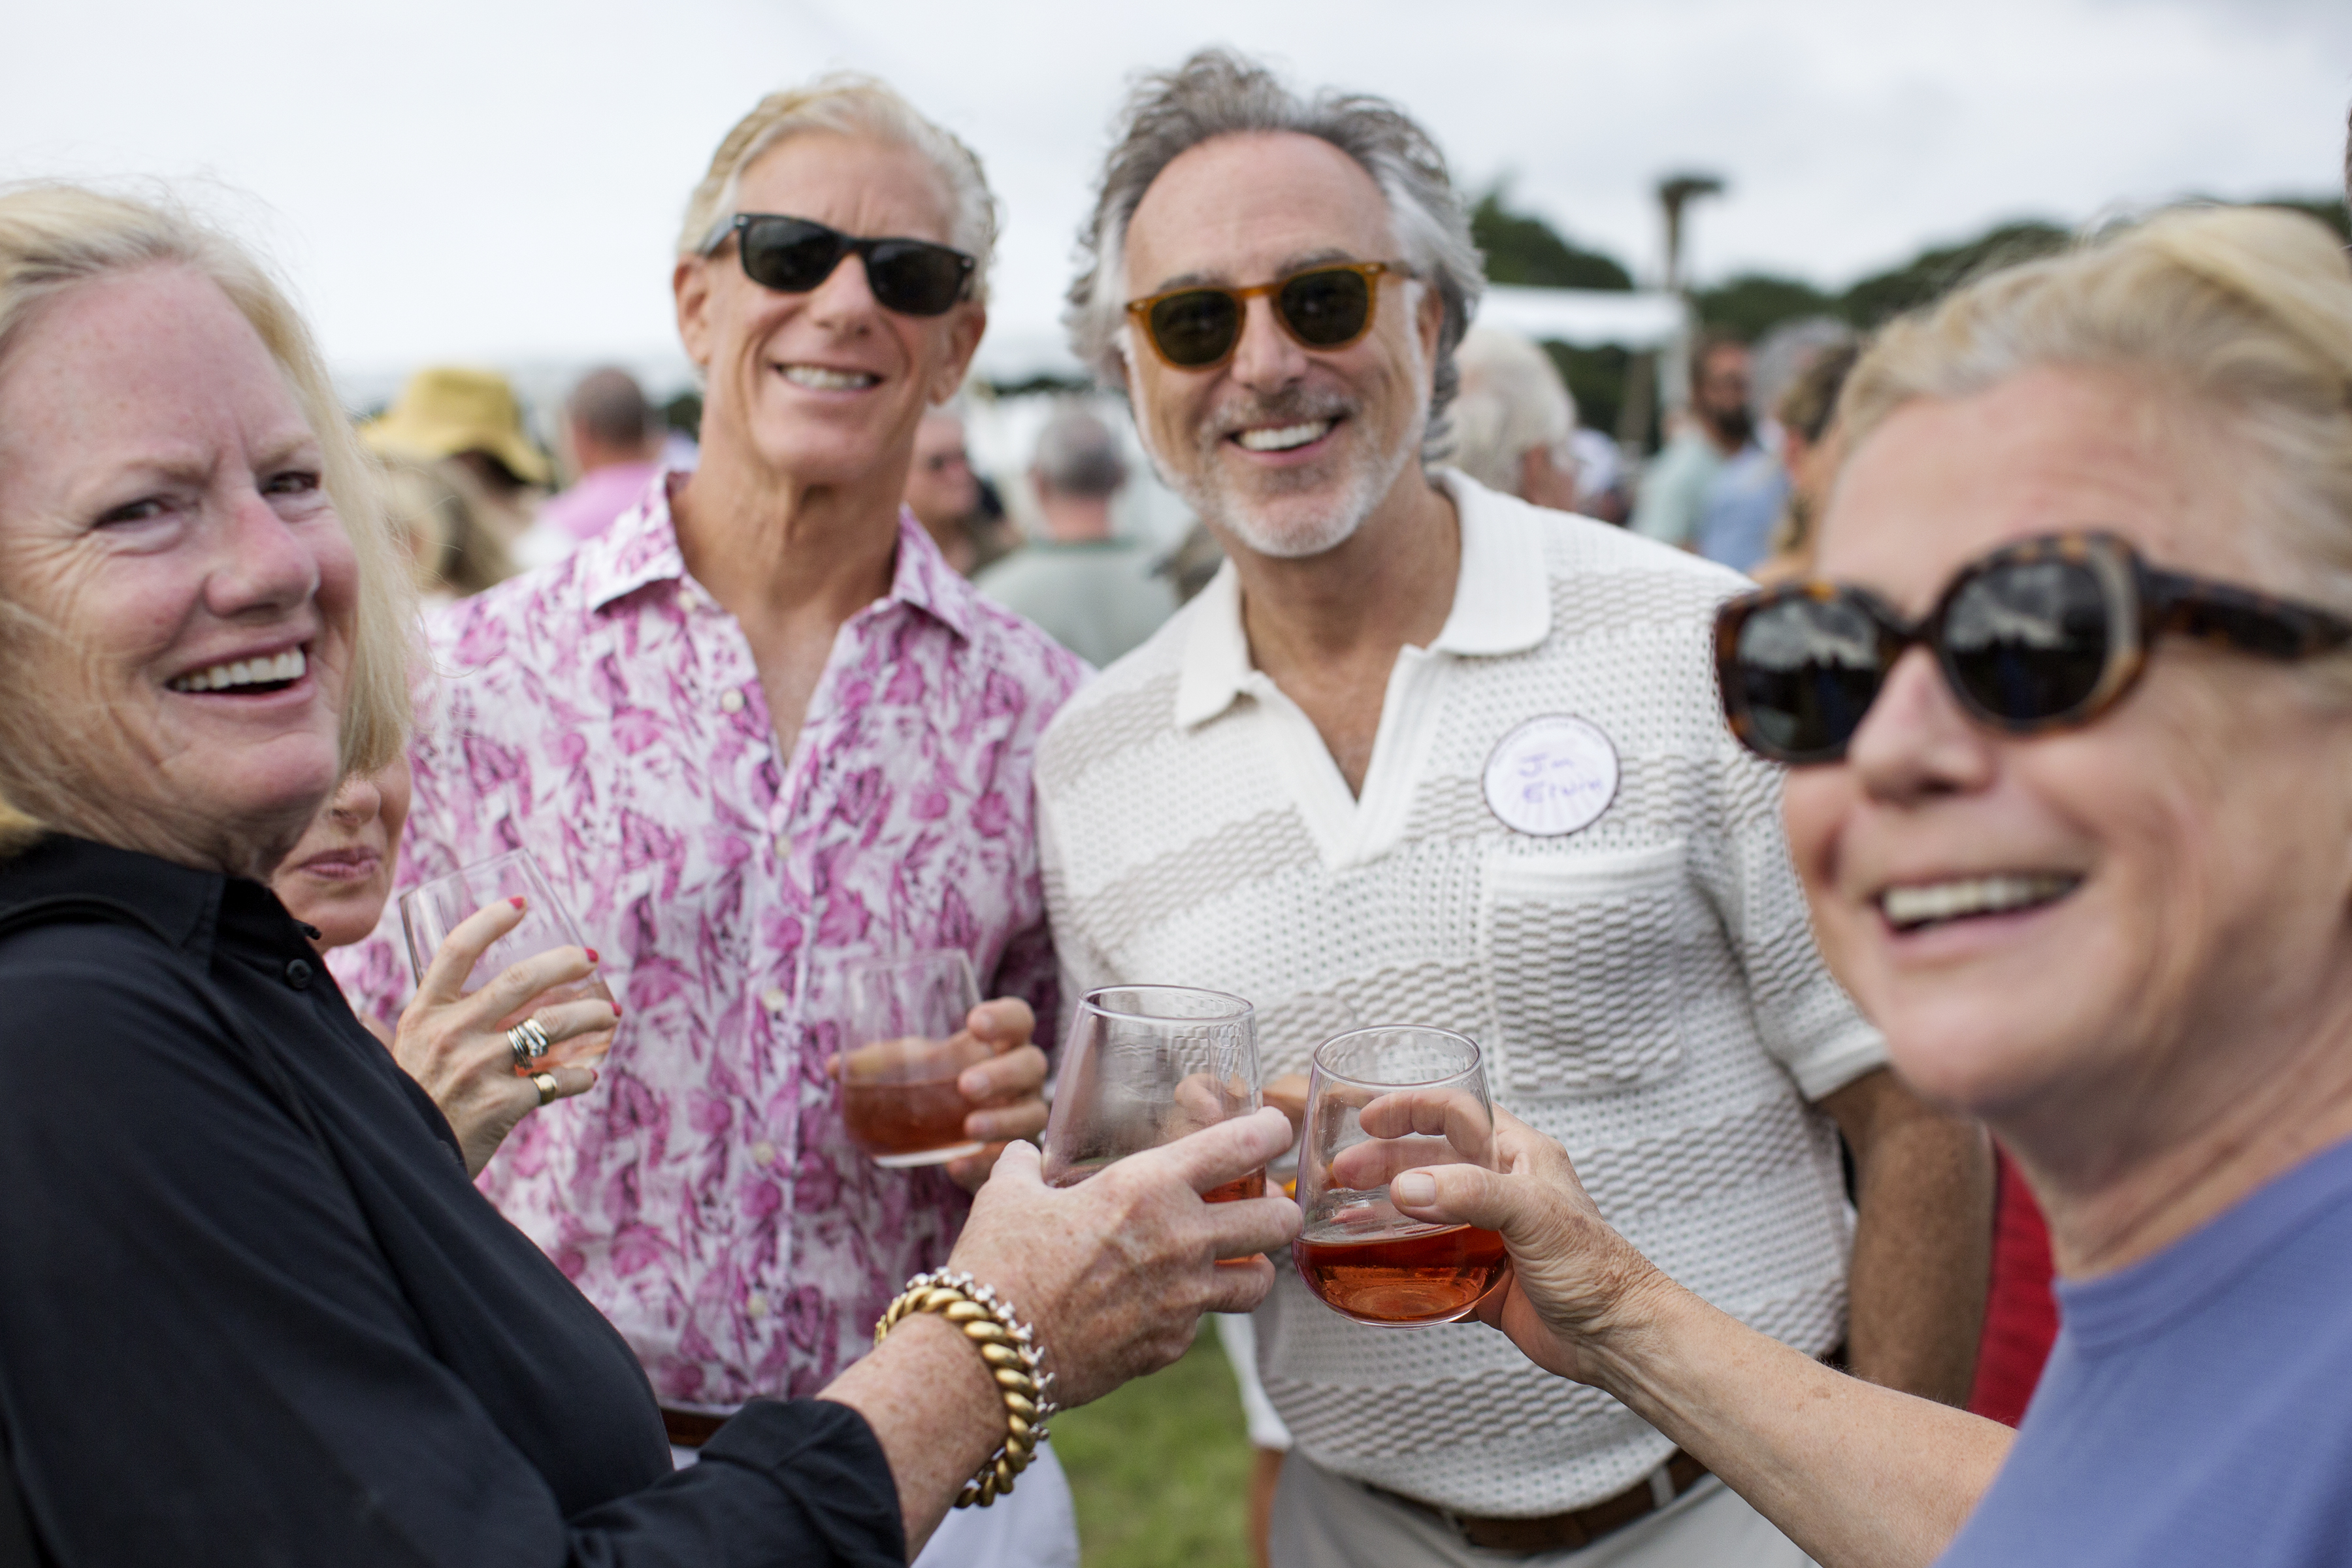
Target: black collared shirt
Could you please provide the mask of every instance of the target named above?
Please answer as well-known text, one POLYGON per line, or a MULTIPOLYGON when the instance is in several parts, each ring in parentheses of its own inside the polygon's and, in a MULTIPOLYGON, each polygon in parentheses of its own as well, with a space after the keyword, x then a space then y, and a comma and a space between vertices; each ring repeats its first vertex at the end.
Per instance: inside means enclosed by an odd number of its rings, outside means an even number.
POLYGON ((902 1563, 897 1491, 877 1443, 856 1412, 820 1401, 754 1402, 709 1444, 699 1466, 674 1474, 653 1394, 626 1344, 547 1258, 473 1189, 439 1110, 356 1020, 292 919, 266 887, 56 837, 0 865, 0 925, 37 908, 49 918, 0 937, 0 1430, 37 1534, 60 1564, 902 1563))

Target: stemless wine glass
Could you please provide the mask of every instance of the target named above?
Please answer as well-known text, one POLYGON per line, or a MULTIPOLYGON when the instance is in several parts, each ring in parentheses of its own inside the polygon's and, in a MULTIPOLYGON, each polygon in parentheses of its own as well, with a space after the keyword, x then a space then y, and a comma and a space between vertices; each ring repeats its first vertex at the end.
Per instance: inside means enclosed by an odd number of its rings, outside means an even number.
MULTIPOLYGON (((419 982, 452 929, 488 905, 519 897, 524 900, 525 913, 518 925, 487 949, 458 989, 467 995, 515 963, 563 946, 585 946, 577 921, 530 850, 520 847, 425 882, 404 894, 399 903, 414 971, 419 982)), ((544 1004, 593 998, 613 1002, 611 992, 600 975, 593 973, 580 981, 550 988, 499 1026, 509 1028, 544 1004)), ((611 1047, 614 1029, 555 1042, 547 1059, 564 1065, 588 1066, 601 1059, 611 1047)), ((518 1075, 539 1070, 540 1064, 516 1068, 518 1075)))
POLYGON ((1399 1213, 1389 1200, 1388 1184, 1398 1173, 1419 1167, 1462 1163, 1496 1170, 1493 1116, 1478 1045, 1464 1036, 1430 1026, 1382 1026, 1354 1031, 1328 1040, 1313 1053, 1297 1194, 1305 1223, 1292 1257, 1309 1290, 1332 1309, 1360 1322, 1390 1326, 1423 1325, 1460 1320, 1507 1275, 1509 1264, 1502 1237, 1491 1229, 1413 1220, 1399 1213))
MULTIPOLYGON (((1249 1002, 1223 993, 1167 984, 1104 987, 1086 994, 1071 1023, 1043 1146, 1043 1179, 1053 1187, 1074 1185, 1120 1158, 1258 1109, 1261 1102, 1254 1011, 1249 1002)), ((1202 1194, 1208 1202, 1263 1196, 1265 1176, 1261 1169, 1202 1194)))
POLYGON ((963 951, 944 949, 849 964, 845 971, 847 1017, 853 1043, 840 1058, 843 1115, 851 1142, 882 1166, 896 1168, 943 1163, 982 1151, 983 1144, 965 1135, 966 1117, 973 1108, 957 1086, 961 1072, 993 1053, 967 1029, 968 1014, 981 1002, 970 958, 963 951))

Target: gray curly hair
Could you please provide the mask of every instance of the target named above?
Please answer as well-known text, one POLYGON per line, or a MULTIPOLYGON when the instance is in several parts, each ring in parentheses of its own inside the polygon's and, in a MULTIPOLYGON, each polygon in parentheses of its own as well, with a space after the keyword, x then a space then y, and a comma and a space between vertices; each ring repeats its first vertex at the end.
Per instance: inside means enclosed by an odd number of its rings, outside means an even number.
POLYGON ((1308 100, 1288 89, 1270 70, 1227 48, 1200 50, 1174 70, 1140 78, 1122 110, 1091 216, 1079 233, 1079 251, 1086 267, 1070 287, 1064 320, 1078 356, 1114 386, 1123 377, 1124 240, 1136 209, 1151 184, 1176 157, 1202 142, 1227 134, 1288 132, 1322 139, 1354 159, 1377 183, 1391 206, 1399 252, 1423 283, 1436 289, 1444 306, 1424 448, 1433 457, 1445 448, 1444 412, 1459 386, 1455 353, 1486 287, 1482 258, 1470 237, 1467 213, 1435 142, 1396 105, 1377 97, 1326 89, 1308 100))

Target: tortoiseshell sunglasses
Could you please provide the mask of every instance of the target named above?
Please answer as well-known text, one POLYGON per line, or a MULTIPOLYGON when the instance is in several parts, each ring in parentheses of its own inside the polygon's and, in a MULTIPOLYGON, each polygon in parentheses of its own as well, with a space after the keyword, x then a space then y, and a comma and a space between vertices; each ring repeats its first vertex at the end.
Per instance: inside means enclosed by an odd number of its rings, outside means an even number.
POLYGON ((1747 748, 1772 761, 1798 764, 1839 761, 1897 658, 1914 644, 1929 648, 1962 708, 1989 725, 2020 734, 2087 723, 2117 701, 2137 680, 2158 633, 2203 637, 2277 661, 2308 658, 2352 642, 2352 622, 2321 608, 2151 567, 2123 539, 2105 531, 2077 531, 2033 539, 2001 548, 1962 568, 1925 617, 1914 623, 1866 589, 1824 583, 1794 584, 1745 595, 1723 604, 1716 616, 1715 647, 1721 698, 1732 731, 1747 748))

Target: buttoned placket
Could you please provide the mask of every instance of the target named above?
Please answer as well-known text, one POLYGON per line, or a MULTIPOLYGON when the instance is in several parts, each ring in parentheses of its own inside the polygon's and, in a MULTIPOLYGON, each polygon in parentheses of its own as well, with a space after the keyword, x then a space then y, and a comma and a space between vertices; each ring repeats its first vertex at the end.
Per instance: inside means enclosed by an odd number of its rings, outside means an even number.
MULTIPOLYGON (((746 1040, 767 1042, 782 1056, 792 1089, 783 1099, 782 1128, 772 1123, 771 1095, 745 1110, 757 1120, 742 1150, 754 1168, 783 1189, 785 1208, 791 1211, 797 1161, 782 1158, 786 1150, 797 1151, 801 1143, 800 1086, 808 991, 808 955, 814 930, 812 918, 794 953, 793 973, 787 984, 768 983, 748 991, 744 1005, 757 1015, 743 1020, 746 1040)), ((749 742, 764 749, 766 760, 774 760, 779 745, 757 677, 757 664, 739 623, 698 586, 688 584, 680 590, 679 602, 698 662, 719 679, 705 698, 728 724, 758 725, 759 734, 749 742)), ((759 910, 773 903, 796 882, 805 895, 810 886, 807 870, 793 856, 792 825, 801 813, 807 785, 793 782, 802 772, 796 759, 769 807, 752 858, 757 876, 747 879, 742 913, 749 963, 765 968, 772 955, 763 949, 759 910)), ((756 1321, 766 1315, 767 1297, 755 1289, 745 1298, 745 1314, 756 1321)), ((789 1227, 779 1239, 787 1273, 793 1258, 789 1227)), ((744 766, 757 768, 761 762, 747 756, 744 766)))

